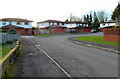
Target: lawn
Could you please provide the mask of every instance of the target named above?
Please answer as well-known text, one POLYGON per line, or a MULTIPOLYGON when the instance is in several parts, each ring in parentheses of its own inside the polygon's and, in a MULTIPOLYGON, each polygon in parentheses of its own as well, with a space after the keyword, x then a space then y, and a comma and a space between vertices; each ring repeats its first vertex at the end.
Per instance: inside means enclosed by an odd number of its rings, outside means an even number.
POLYGON ((81 40, 94 42, 99 43, 111 45, 116 46, 120 46, 120 43, 116 42, 111 42, 105 41, 103 40, 103 36, 83 36, 81 37, 76 37, 75 39, 81 40))
POLYGON ((2 51, 2 56, 0 56, 0 58, 1 58, 7 54, 11 49, 12 48, 15 46, 12 44, 7 44, 5 45, 1 45, 0 48, 1 53, 2 51))
POLYGON ((58 34, 42 34, 38 35, 35 36, 49 36, 60 35, 58 34))

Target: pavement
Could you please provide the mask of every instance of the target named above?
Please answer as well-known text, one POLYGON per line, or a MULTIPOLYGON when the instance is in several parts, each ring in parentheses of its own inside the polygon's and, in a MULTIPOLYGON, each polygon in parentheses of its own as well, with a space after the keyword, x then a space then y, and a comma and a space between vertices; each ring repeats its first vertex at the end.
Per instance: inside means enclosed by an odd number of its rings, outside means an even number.
POLYGON ((35 47, 31 41, 31 38, 33 37, 24 37, 26 38, 22 39, 22 53, 18 56, 20 57, 17 57, 15 64, 15 66, 12 77, 66 77, 66 76, 53 62, 45 55, 35 47))
POLYGON ((104 44, 93 42, 86 41, 80 40, 75 39, 75 37, 70 37, 72 38, 68 38, 68 40, 74 43, 87 46, 92 47, 93 47, 104 50, 109 51, 116 53, 120 53, 120 51, 119 46, 115 46, 104 44))
POLYGON ((24 37, 24 39, 22 39, 23 43, 23 52, 18 58, 16 61, 16 67, 14 70, 14 76, 12 77, 66 77, 66 74, 52 61, 42 52, 44 52, 46 53, 56 61, 70 76, 75 77, 118 77, 118 54, 103 50, 85 46, 76 44, 71 42, 67 40, 67 38, 79 36, 95 35, 98 36, 103 34, 99 34, 95 33, 96 34, 92 34, 74 35, 66 35, 47 37, 24 37), (38 47, 42 50, 40 50, 30 41, 33 40, 38 47))

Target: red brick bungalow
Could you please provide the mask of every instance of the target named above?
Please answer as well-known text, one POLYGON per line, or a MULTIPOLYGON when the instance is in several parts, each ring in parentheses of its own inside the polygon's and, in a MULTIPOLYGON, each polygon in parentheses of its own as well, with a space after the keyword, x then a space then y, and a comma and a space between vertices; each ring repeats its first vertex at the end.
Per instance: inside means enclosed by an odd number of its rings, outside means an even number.
POLYGON ((4 18, 0 19, 0 27, 2 27, 2 30, 6 30, 13 29, 20 35, 34 35, 38 34, 38 29, 36 29, 32 30, 32 25, 31 24, 33 21, 25 19, 17 18, 4 18))
POLYGON ((79 32, 90 32, 90 28, 89 28, 87 23, 83 22, 77 22, 73 21, 75 22, 66 22, 67 24, 68 25, 73 27, 67 28, 68 29, 72 31, 79 32))
POLYGON ((77 30, 75 31, 80 32, 90 32, 90 28, 85 26, 78 26, 74 28, 77 30))
POLYGON ((116 22, 114 21, 109 21, 105 22, 101 22, 100 25, 100 31, 102 31, 103 32, 105 28, 111 28, 111 27, 116 25, 116 22))

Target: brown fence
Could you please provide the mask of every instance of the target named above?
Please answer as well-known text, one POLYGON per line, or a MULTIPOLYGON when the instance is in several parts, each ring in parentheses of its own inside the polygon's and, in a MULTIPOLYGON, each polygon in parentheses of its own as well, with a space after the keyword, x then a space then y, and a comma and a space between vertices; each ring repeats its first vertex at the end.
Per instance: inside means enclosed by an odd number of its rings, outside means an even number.
POLYGON ((107 28, 105 29, 104 30, 104 40, 107 41, 116 42, 120 42, 120 28, 107 28))

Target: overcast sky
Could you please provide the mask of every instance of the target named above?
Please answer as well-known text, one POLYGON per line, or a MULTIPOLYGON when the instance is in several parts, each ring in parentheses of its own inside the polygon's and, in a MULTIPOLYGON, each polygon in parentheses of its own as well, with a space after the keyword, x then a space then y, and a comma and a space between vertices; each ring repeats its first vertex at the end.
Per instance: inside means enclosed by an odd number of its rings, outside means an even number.
MULTIPOLYGON (((85 14, 91 10, 94 11, 103 10, 103 9, 109 12, 112 12, 117 5, 120 0, 0 0, 0 18, 21 18, 25 19, 23 18, 29 19, 35 21, 35 22, 44 20, 48 19, 59 20, 63 21, 67 19, 69 16, 71 12, 74 16, 79 16, 79 17, 85 14)), ((35 26, 35 23, 34 24, 35 26)))

